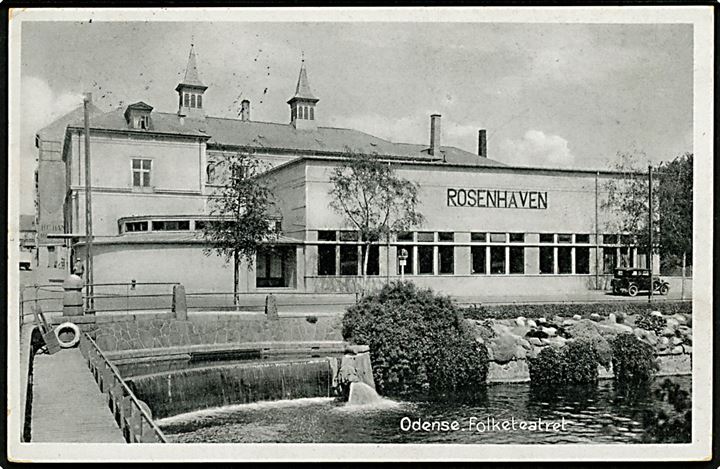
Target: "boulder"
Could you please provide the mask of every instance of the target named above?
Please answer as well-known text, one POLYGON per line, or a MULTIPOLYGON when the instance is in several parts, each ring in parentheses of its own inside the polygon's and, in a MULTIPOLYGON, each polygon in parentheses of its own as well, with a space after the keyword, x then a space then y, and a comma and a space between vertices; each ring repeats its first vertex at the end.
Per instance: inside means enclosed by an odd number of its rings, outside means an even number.
POLYGON ((574 315, 573 315, 572 319, 576 321, 579 321, 583 318, 580 315, 576 314, 574 315))
POLYGON ((516 360, 525 359, 527 358, 528 353, 526 349, 520 345, 517 345, 516 348, 514 357, 516 360))
POLYGON ((680 325, 679 321, 673 317, 671 317, 666 320, 666 326, 669 328, 673 329, 673 330, 678 328, 680 325))
POLYGON ((528 343, 536 347, 540 347, 543 346, 542 340, 539 338, 535 337, 531 337, 527 339, 527 341, 528 343))
POLYGON ((685 344, 683 344, 683 349, 686 354, 692 354, 692 346, 685 344))
POLYGON ((564 319, 564 318, 558 315, 555 315, 552 320, 553 323, 558 324, 562 324, 564 319))
POLYGON ((557 334, 557 329, 553 327, 543 327, 542 326, 541 331, 546 333, 548 337, 555 337, 557 334))
POLYGON ((542 317, 538 318, 537 322, 539 323, 543 323, 547 322, 546 318, 545 317, 542 317))
POLYGON ((658 343, 658 339, 656 335, 653 331, 647 331, 642 329, 638 329, 640 332, 640 336, 636 331, 636 336, 641 340, 655 347, 658 343))
POLYGON ((617 321, 617 317, 615 313, 610 313, 607 320, 609 322, 607 323, 615 324, 617 321))
POLYGON ((653 311, 649 314, 651 314, 651 316, 662 317, 662 313, 658 311, 653 311))
POLYGON ((539 329, 532 329, 527 332, 525 336, 527 338, 534 337, 542 339, 543 338, 547 338, 548 334, 545 332, 539 329))
POLYGON ((531 328, 537 328, 537 324, 535 320, 529 319, 528 321, 527 319, 526 325, 531 328))
POLYGON ((670 344, 670 340, 666 337, 662 336, 658 340, 657 346, 659 350, 664 350, 668 348, 670 344))
POLYGON ((671 337, 675 336, 675 332, 674 329, 667 327, 666 327, 661 331, 661 335, 667 337, 671 337))
POLYGON ((519 318, 518 316, 515 320, 516 325, 524 327, 525 325, 526 327, 526 318, 525 318, 521 316, 519 318))
POLYGON ((518 344, 527 350, 532 350, 533 347, 532 346, 529 341, 521 338, 518 342, 518 344))
POLYGON ((681 345, 683 343, 683 339, 679 337, 673 337, 671 340, 672 345, 677 346, 677 345, 681 345))
POLYGON ((680 345, 676 345, 678 346, 673 347, 671 351, 672 354, 680 354, 684 353, 684 348, 680 345))
POLYGON ((518 347, 523 348, 518 345, 518 340, 515 335, 507 334, 503 335, 499 335, 490 341, 489 346, 493 351, 494 360, 498 363, 503 364, 508 362, 515 358, 518 347))
POLYGON ((593 313, 589 316, 592 321, 599 322, 603 319, 602 318, 598 313, 593 313))

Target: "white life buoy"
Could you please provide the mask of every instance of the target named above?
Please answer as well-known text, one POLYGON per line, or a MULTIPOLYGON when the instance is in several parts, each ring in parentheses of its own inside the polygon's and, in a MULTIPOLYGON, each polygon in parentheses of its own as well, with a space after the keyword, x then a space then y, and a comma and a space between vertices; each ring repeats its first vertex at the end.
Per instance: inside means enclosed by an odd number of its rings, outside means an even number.
POLYGON ((65 322, 56 327, 54 331, 59 343, 61 348, 71 348, 77 345, 80 339, 81 332, 76 324, 69 322, 65 322), (69 340, 62 337, 61 338, 61 334, 71 333, 73 337, 69 340))

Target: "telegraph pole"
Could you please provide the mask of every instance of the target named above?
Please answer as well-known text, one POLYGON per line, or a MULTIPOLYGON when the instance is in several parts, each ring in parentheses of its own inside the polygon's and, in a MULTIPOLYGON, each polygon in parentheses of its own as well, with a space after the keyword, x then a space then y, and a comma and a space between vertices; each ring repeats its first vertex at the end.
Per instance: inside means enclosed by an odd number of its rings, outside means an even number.
POLYGON ((89 126, 89 106, 91 99, 91 93, 86 93, 83 98, 84 116, 84 129, 85 159, 84 163, 85 169, 85 224, 86 242, 85 246, 86 284, 86 294, 87 298, 86 307, 89 312, 94 311, 93 264, 92 246, 93 242, 92 215, 91 173, 90 147, 89 126))
POLYGON ((654 285, 653 270, 653 261, 652 257, 653 253, 653 190, 652 165, 648 165, 648 195, 649 199, 648 204, 649 209, 648 212, 648 238, 647 259, 647 263, 649 267, 650 277, 650 285, 648 291, 648 304, 652 301, 654 285))

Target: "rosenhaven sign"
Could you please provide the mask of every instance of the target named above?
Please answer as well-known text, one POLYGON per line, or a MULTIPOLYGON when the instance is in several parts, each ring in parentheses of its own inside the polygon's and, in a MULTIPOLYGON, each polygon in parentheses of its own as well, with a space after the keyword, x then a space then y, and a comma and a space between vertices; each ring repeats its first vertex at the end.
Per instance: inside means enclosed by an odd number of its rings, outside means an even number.
POLYGON ((519 191, 497 190, 454 188, 447 188, 447 206, 452 207, 504 208, 523 209, 535 209, 542 210, 547 209, 547 192, 535 191, 519 191))

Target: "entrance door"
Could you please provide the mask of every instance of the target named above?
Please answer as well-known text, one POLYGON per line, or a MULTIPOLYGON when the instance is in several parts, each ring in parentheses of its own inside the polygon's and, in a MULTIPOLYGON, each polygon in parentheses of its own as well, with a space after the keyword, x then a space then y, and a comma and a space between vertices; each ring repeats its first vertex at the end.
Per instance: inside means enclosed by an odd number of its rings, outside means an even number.
POLYGON ((256 262, 256 288, 270 288, 295 287, 296 258, 294 246, 275 246, 277 247, 267 248, 257 253, 256 262))

